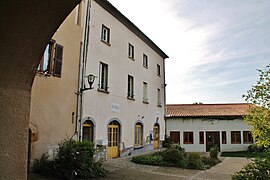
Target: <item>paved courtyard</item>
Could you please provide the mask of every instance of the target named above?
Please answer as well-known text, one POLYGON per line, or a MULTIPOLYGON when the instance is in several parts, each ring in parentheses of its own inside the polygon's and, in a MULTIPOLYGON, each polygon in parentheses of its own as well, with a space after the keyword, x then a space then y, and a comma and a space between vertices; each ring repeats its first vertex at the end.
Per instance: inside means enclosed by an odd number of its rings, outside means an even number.
MULTIPOLYGON (((163 167, 144 165, 136 164, 131 162, 131 157, 122 158, 112 159, 104 162, 104 166, 108 171, 106 177, 99 178, 97 179, 104 180, 152 180, 150 179, 157 180, 217 180, 230 180, 232 174, 233 174, 241 169, 251 161, 249 159, 233 157, 219 158, 223 161, 221 163, 207 170, 195 170, 185 169, 170 167, 163 167)), ((30 180, 49 180, 46 178, 40 176, 36 174, 32 174, 27 178, 30 180)))
POLYGON ((117 180, 120 179, 130 180, 149 179, 162 180, 166 179, 171 180, 175 179, 179 180, 183 179, 194 180, 204 180, 209 179, 207 180, 213 179, 224 180, 231 179, 231 175, 238 171, 250 162, 248 159, 244 158, 229 157, 225 158, 221 158, 222 162, 214 167, 210 169, 206 170, 193 170, 177 168, 169 167, 162 167, 143 165, 135 164, 130 161, 132 157, 128 157, 124 158, 120 158, 109 160, 104 163, 104 167, 109 171, 106 177, 100 178, 99 179, 117 180))

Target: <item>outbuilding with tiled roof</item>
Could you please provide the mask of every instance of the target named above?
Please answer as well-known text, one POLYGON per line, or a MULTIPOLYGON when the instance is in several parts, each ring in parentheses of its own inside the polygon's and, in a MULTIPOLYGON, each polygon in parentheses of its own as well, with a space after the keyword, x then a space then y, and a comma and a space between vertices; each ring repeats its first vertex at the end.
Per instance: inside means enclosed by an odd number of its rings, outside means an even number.
POLYGON ((217 146, 220 151, 239 151, 246 150, 249 145, 253 144, 253 138, 250 132, 250 128, 247 123, 243 120, 243 116, 247 115, 248 110, 251 104, 243 103, 229 103, 225 104, 170 104, 166 105, 166 134, 173 142, 178 143, 187 151, 194 152, 202 152, 209 151, 210 147, 217 146))

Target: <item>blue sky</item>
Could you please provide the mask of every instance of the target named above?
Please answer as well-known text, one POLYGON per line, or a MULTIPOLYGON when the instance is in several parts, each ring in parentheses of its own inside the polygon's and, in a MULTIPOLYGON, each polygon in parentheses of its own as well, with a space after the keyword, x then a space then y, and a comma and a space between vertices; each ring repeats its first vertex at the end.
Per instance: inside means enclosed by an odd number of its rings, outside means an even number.
POLYGON ((244 102, 242 95, 255 84, 258 77, 258 73, 255 69, 261 69, 265 66, 270 63, 270 0, 174 0, 135 0, 110 0, 110 2, 135 24, 166 53, 171 57, 166 62, 167 103, 192 103, 196 102, 211 103, 244 102))

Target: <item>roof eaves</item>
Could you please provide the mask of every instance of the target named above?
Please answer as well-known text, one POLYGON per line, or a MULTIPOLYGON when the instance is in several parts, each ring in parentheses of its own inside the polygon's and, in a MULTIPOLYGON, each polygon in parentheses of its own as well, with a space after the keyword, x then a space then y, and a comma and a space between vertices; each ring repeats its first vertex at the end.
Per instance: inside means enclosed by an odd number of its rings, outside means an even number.
POLYGON ((164 59, 168 58, 168 57, 153 41, 149 38, 134 24, 127 18, 118 10, 108 1, 106 0, 95 0, 98 4, 111 14, 122 23, 135 34, 139 37, 155 51, 164 59))

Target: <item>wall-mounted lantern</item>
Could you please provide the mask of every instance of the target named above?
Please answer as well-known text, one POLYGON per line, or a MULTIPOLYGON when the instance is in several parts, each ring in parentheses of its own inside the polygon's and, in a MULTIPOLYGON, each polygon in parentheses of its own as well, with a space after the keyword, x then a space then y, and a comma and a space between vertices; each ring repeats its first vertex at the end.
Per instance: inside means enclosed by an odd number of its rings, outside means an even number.
POLYGON ((94 74, 88 74, 90 75, 86 76, 89 84, 89 88, 86 88, 84 84, 84 88, 81 88, 80 90, 81 94, 83 91, 94 89, 93 88, 92 86, 95 80, 96 76, 92 75, 94 74))

